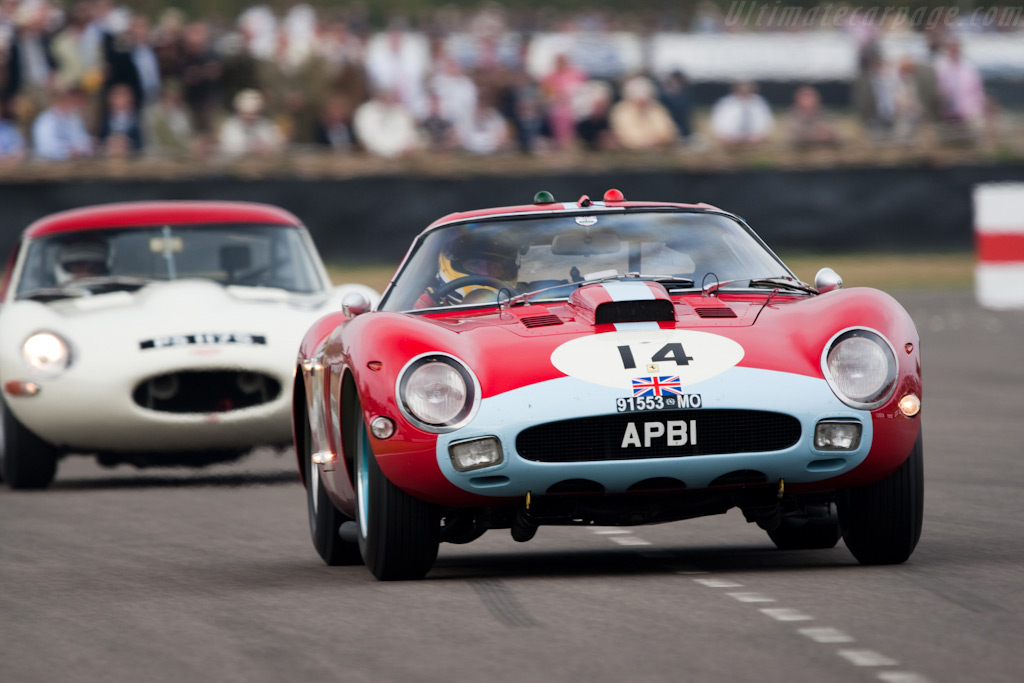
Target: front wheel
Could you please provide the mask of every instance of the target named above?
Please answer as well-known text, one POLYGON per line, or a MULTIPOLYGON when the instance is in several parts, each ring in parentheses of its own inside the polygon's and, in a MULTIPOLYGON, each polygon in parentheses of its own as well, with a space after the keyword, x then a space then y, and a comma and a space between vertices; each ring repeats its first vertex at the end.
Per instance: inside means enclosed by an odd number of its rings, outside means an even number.
POLYGON ((60 450, 43 440, 19 422, 7 407, 3 406, 2 411, 3 437, 0 446, 1 450, 3 479, 13 489, 42 489, 47 487, 54 481, 60 450))
POLYGON ((440 543, 440 512, 436 507, 413 497, 390 482, 381 471, 372 449, 360 406, 356 403, 350 424, 355 428, 355 482, 357 506, 359 548, 365 563, 378 580, 399 580, 422 579, 434 564, 440 543))
POLYGON ((355 565, 362 562, 357 543, 344 541, 339 534, 340 525, 352 519, 338 510, 328 496, 321 481, 320 466, 313 462, 312 436, 308 416, 303 416, 303 439, 300 445, 306 480, 306 495, 311 537, 315 548, 326 564, 330 566, 355 565))
POLYGON ((920 435, 905 462, 889 477, 873 484, 847 490, 839 497, 839 517, 845 544, 859 562, 868 565, 901 563, 907 560, 917 545, 922 530, 924 489, 923 476, 923 454, 922 439, 920 435))

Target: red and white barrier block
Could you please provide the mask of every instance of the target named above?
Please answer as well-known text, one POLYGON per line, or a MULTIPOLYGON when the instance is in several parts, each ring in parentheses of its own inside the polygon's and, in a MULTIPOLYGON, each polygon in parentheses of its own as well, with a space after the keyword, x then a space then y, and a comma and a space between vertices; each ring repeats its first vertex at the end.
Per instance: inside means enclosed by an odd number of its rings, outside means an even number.
POLYGON ((975 270, 975 291, 978 301, 983 307, 995 309, 1024 308, 1024 183, 997 183, 980 185, 974 187, 974 222, 977 262, 975 270))

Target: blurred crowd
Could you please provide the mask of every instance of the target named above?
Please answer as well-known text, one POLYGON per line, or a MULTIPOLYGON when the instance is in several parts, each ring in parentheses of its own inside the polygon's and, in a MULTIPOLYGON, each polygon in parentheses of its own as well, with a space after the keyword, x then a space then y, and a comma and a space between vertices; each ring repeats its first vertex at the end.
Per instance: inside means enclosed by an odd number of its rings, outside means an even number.
MULTIPOLYGON (((689 82, 681 70, 660 77, 635 73, 621 78, 594 77, 561 52, 541 76, 526 68, 529 40, 505 23, 500 9, 481 10, 460 26, 473 40, 454 49, 441 21, 426 30, 397 23, 374 34, 360 16, 297 4, 279 16, 264 6, 250 8, 229 23, 198 19, 171 8, 154 17, 130 11, 107 0, 79 0, 62 7, 48 0, 0 0, 0 158, 56 160, 146 155, 186 158, 265 156, 299 148, 394 157, 425 150, 483 155, 506 151, 539 152, 576 148, 641 150, 713 144, 746 148, 771 141, 801 146, 836 146, 848 134, 822 106, 819 93, 811 84, 796 89, 791 106, 774 112, 751 81, 740 82, 711 108, 707 121, 698 126, 689 82)), ((852 86, 853 111, 863 130, 878 140, 909 140, 933 125, 950 139, 982 135, 993 111, 977 69, 966 60, 955 37, 939 35, 927 59, 887 59, 868 34, 862 46, 859 74, 852 86)))

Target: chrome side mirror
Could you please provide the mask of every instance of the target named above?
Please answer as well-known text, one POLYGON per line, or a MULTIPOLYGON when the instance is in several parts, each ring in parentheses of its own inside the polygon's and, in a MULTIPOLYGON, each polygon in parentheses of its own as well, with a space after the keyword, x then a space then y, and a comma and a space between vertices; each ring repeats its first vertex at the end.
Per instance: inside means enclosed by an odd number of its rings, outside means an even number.
POLYGON ((369 311, 372 305, 369 299, 362 292, 350 292, 343 297, 342 304, 342 311, 348 318, 353 318, 369 311))
POLYGON ((824 293, 842 288, 843 284, 842 277, 831 268, 826 267, 820 269, 815 276, 815 287, 819 293, 824 293))

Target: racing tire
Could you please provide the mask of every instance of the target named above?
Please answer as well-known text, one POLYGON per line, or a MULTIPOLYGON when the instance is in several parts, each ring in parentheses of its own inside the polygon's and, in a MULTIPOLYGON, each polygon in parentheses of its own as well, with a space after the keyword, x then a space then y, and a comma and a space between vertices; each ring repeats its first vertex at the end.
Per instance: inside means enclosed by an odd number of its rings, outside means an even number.
POLYGON ((360 406, 357 402, 351 423, 355 423, 355 479, 359 548, 365 563, 375 577, 381 581, 422 579, 434 564, 439 549, 441 516, 439 509, 410 495, 396 486, 384 476, 374 456, 360 406))
POLYGON ((58 449, 40 438, 19 422, 10 410, 3 406, 2 411, 3 436, 2 445, 2 467, 3 479, 10 488, 20 490, 43 489, 49 486, 54 480, 60 453, 58 449))
POLYGON ((304 415, 303 420, 304 431, 301 446, 306 488, 307 507, 311 536, 315 549, 328 566, 346 566, 362 564, 362 560, 357 543, 343 540, 338 532, 343 523, 353 521, 349 517, 337 509, 327 494, 320 480, 320 470, 318 465, 311 460, 313 455, 311 430, 308 416, 304 415))
POLYGON ((919 540, 922 528, 924 488, 922 437, 919 435, 914 447, 905 462, 889 477, 873 484, 847 490, 838 498, 839 517, 845 544, 860 564, 867 565, 899 564, 906 561, 914 550, 919 540))
POLYGON ((766 532, 778 550, 832 549, 837 544, 842 535, 836 515, 834 513, 828 517, 820 518, 803 515, 783 517, 779 526, 775 529, 766 532))

